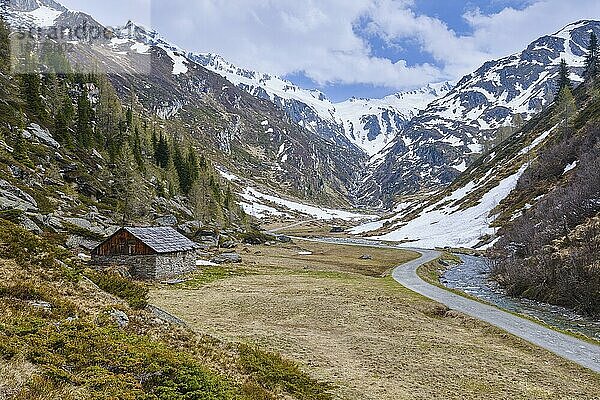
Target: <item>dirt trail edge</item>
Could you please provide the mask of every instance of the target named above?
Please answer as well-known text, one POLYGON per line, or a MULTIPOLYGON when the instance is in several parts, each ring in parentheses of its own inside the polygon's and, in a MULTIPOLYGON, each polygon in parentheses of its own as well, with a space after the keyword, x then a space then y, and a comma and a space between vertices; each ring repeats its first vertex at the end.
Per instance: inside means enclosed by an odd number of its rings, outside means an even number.
POLYGON ((441 303, 452 309, 491 324, 525 340, 600 374, 600 346, 573 337, 550 329, 531 321, 494 307, 471 300, 423 281, 417 274, 418 267, 439 257, 440 253, 436 251, 410 248, 405 249, 421 253, 420 258, 406 263, 394 269, 392 276, 400 284, 426 297, 441 303))

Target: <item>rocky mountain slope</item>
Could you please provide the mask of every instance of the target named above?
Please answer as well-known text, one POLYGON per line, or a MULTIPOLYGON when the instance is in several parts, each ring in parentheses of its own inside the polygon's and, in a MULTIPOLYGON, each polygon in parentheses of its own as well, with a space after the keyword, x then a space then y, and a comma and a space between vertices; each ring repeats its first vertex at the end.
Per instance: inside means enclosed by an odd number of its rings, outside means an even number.
MULTIPOLYGON (((538 39, 522 52, 485 64, 475 72, 462 78, 456 86, 441 84, 380 99, 352 99, 335 105, 320 92, 304 90, 276 77, 238 68, 217 55, 189 53, 171 44, 155 32, 130 22, 90 45, 89 41, 76 42, 71 62, 101 64, 123 104, 135 103, 140 114, 159 117, 151 123, 163 128, 174 142, 188 142, 224 171, 242 179, 229 182, 242 194, 263 188, 274 198, 293 197, 338 207, 360 204, 404 210, 404 203, 395 203, 400 196, 446 187, 488 150, 505 139, 546 106, 553 96, 559 59, 567 59, 575 82, 581 81, 584 50, 591 30, 600 31, 600 23, 596 21, 579 21, 554 34, 538 39)), ((12 0, 6 16, 13 26, 54 28, 59 26, 70 31, 80 22, 99 27, 91 16, 67 10, 51 0, 12 0)))
POLYGON ((285 111, 292 120, 324 138, 345 146, 354 145, 371 156, 382 150, 410 120, 434 100, 443 96, 451 90, 452 84, 448 82, 430 85, 416 90, 398 93, 379 99, 352 98, 344 102, 334 103, 318 90, 306 90, 288 81, 275 76, 238 67, 218 55, 208 53, 204 54, 189 53, 188 57, 209 69, 221 75, 236 85, 257 97, 269 100, 285 111))
POLYGON ((565 59, 570 67, 572 81, 581 82, 585 49, 588 43, 590 30, 600 34, 600 21, 581 21, 570 25, 554 34, 539 38, 521 52, 498 60, 487 62, 476 71, 462 78, 448 94, 430 104, 426 110, 411 120, 379 156, 380 160, 370 174, 370 179, 365 179, 360 189, 359 198, 366 203, 391 205, 396 196, 447 185, 451 182, 487 149, 505 138, 514 130, 506 127, 518 128, 522 123, 541 111, 552 99, 556 90, 555 83, 561 59, 565 59))
MULTIPOLYGON (((598 316, 600 312, 600 300, 597 295, 600 285, 599 263, 600 259, 600 148, 598 123, 600 119, 600 97, 598 93, 598 79, 587 81, 576 90, 573 110, 554 130, 518 181, 516 187, 498 208, 506 215, 497 221, 499 238, 489 253, 495 260, 494 273, 498 281, 505 286, 511 295, 521 296, 574 308, 583 313, 598 316)), ((555 107, 553 124, 556 120, 556 115, 567 114, 560 104, 555 107)))
POLYGON ((86 74, 74 72, 65 56, 48 59, 41 63, 46 73, 10 74, 9 31, 0 17, 0 222, 12 221, 35 233, 59 236, 70 249, 88 249, 122 224, 146 224, 174 226, 191 236, 214 236, 214 229, 229 230, 244 230, 248 225, 247 217, 238 205, 229 185, 223 180, 189 133, 167 134, 179 128, 169 120, 158 124, 152 114, 146 112, 137 98, 130 98, 129 103, 121 102, 113 85, 104 73, 86 74))
MULTIPOLYGON (((67 55, 73 64, 92 66, 99 65, 106 71, 121 100, 126 103, 133 98, 142 106, 145 113, 157 115, 173 127, 169 134, 180 141, 184 134, 195 138, 196 145, 204 150, 208 158, 243 176, 253 177, 254 181, 283 193, 315 202, 326 202, 331 205, 348 206, 352 190, 366 157, 363 152, 351 145, 338 145, 321 137, 293 122, 284 112, 269 101, 258 99, 188 58, 183 51, 162 39, 157 33, 131 23, 121 28, 110 30, 109 34, 92 42, 85 40, 67 40, 71 48, 67 55)), ((44 0, 12 2, 6 19, 14 26, 46 26, 46 31, 59 30, 73 33, 83 20, 88 27, 99 24, 88 15, 63 10, 53 2, 44 0), (27 18, 32 13, 43 18, 27 18)))
MULTIPOLYGON (((597 210, 595 154, 597 132, 593 127, 598 116, 596 84, 586 83, 576 88, 576 104, 563 104, 562 100, 553 101, 545 110, 534 116, 520 129, 472 163, 463 173, 448 186, 432 193, 413 196, 398 204, 388 218, 368 223, 353 229, 355 235, 370 232, 381 239, 408 242, 416 246, 428 248, 445 246, 474 248, 488 248, 496 244, 498 249, 511 249, 514 242, 527 241, 527 255, 549 244, 548 236, 564 233, 564 221, 576 214, 580 224, 584 218, 592 217, 597 210), (535 220, 522 219, 525 214, 531 217, 538 203, 545 205, 544 211, 535 213, 535 220), (553 191, 559 193, 562 199, 547 200, 546 196, 553 191), (539 231, 547 225, 552 234, 539 231), (580 160, 585 160, 586 166, 579 169, 580 160)), ((568 224, 573 228, 574 220, 568 224)))

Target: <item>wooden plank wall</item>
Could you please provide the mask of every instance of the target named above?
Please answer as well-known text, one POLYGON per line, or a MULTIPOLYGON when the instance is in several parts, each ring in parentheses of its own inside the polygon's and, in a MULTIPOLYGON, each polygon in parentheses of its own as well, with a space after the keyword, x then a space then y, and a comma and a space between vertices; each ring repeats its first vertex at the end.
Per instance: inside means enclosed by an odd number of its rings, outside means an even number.
POLYGON ((157 253, 148 246, 128 232, 122 229, 117 232, 94 250, 93 255, 101 256, 122 255, 152 255, 157 253))

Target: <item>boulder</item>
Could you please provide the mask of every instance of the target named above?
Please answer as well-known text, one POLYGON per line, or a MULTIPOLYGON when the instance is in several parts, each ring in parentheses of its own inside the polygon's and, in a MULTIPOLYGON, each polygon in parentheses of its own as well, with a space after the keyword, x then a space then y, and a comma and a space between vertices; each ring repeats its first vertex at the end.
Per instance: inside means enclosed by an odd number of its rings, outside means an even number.
POLYGON ((237 245, 238 244, 234 241, 232 240, 228 240, 224 242, 220 245, 221 248, 228 249, 232 249, 236 247, 237 245))
POLYGON ((25 172, 19 167, 15 165, 10 165, 9 168, 10 171, 13 177, 14 177, 21 180, 25 178, 25 172))
POLYGON ((52 311, 52 304, 48 302, 44 301, 37 300, 35 301, 31 301, 30 304, 33 307, 45 310, 46 311, 52 311))
POLYGON ((205 229, 206 230, 201 230, 197 232, 194 239, 198 244, 201 248, 206 249, 215 248, 219 246, 220 236, 216 231, 205 229))
POLYGON ((81 218, 65 218, 64 221, 65 221, 80 228, 88 230, 92 230, 92 226, 91 222, 85 219, 81 218))
POLYGON ((278 235, 276 238, 279 242, 284 243, 291 243, 292 241, 292 239, 288 236, 282 235, 278 235))
POLYGON ((129 323, 129 319, 127 314, 120 310, 118 310, 113 308, 109 313, 110 316, 120 328, 125 328, 129 323))
POLYGON ((173 226, 177 225, 177 218, 173 215, 167 215, 160 217, 156 218, 154 222, 158 225, 161 226, 173 226))
POLYGON ((34 233, 40 236, 43 232, 41 228, 33 221, 29 218, 23 215, 19 217, 19 225, 21 226, 27 230, 34 233))
POLYGON ((5 210, 16 209, 24 211, 30 211, 34 212, 37 211, 38 207, 37 203, 33 197, 3 179, 0 179, 0 210, 4 209, 5 210))
POLYGON ((88 262, 92 260, 92 257, 88 255, 83 253, 79 253, 78 256, 78 257, 81 261, 88 262))
POLYGON ((77 235, 69 235, 65 244, 67 248, 72 249, 80 249, 91 250, 95 248, 100 242, 98 241, 90 240, 77 235))
POLYGON ((224 264, 241 263, 242 259, 240 255, 236 253, 223 253, 211 259, 210 261, 217 264, 224 264))
POLYGON ((365 254, 360 257, 359 258, 359 259, 364 260, 372 260, 373 257, 372 256, 368 254, 365 254))
POLYGON ((179 225, 177 228, 179 231, 185 235, 190 236, 195 235, 198 230, 202 227, 202 223, 199 221, 189 221, 179 225))
POLYGON ((42 143, 57 149, 60 148, 60 144, 53 138, 48 130, 41 127, 37 124, 33 123, 28 126, 27 131, 24 131, 24 138, 25 136, 25 132, 29 133, 29 137, 34 136, 42 143))

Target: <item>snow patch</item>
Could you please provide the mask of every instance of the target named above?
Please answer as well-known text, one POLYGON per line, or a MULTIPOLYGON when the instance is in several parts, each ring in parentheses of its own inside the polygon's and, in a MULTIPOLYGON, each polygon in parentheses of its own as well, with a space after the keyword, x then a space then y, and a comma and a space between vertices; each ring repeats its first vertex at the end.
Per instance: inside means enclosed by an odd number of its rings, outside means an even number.
POLYGON ((566 166, 564 170, 563 175, 569 172, 577 167, 578 163, 578 161, 574 161, 574 162, 566 166))
POLYGON ((275 196, 265 194, 251 187, 247 187, 241 195, 246 202, 256 208, 261 208, 264 212, 265 207, 275 210, 274 208, 265 205, 264 201, 280 206, 288 210, 308 215, 320 220, 329 220, 338 219, 352 221, 357 221, 372 218, 375 216, 360 214, 339 210, 330 209, 318 207, 280 198, 275 196))
POLYGON ((392 241, 409 241, 411 246, 426 248, 445 247, 472 247, 479 243, 481 237, 487 234, 495 234, 494 229, 489 227, 495 218, 489 214, 514 188, 519 178, 528 166, 523 165, 516 173, 506 178, 482 197, 479 203, 467 209, 457 210, 456 200, 463 198, 473 188, 468 185, 425 210, 422 214, 398 229, 385 235, 379 236, 374 239, 392 241), (446 202, 452 202, 440 209, 435 209, 446 202))
POLYGON ((43 27, 48 27, 53 26, 56 20, 63 12, 58 10, 56 10, 44 5, 40 5, 36 10, 31 11, 23 14, 29 17, 36 26, 43 27))
POLYGON ((139 42, 134 44, 129 48, 132 50, 138 53, 139 54, 148 54, 149 51, 151 47, 143 43, 139 43, 139 42))

